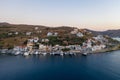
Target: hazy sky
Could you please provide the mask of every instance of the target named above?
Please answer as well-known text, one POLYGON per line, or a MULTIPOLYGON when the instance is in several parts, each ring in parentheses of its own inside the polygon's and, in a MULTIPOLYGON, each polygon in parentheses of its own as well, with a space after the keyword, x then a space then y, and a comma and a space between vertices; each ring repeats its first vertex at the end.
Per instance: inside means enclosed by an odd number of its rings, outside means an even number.
POLYGON ((120 29, 120 0, 0 0, 0 22, 6 22, 18 24, 34 24, 38 25, 55 26, 72 26, 80 28, 87 28, 95 30, 99 30, 116 29, 120 29))

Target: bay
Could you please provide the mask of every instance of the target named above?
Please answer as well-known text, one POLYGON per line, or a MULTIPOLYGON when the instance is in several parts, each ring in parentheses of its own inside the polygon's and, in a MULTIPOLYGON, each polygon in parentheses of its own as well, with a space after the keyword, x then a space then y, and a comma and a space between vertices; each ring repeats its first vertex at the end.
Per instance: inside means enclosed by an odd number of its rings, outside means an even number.
POLYGON ((116 51, 103 53, 91 54, 87 56, 50 56, 40 56, 40 55, 24 57, 19 55, 19 56, 1 55, 0 56, 0 80, 120 80, 120 50, 116 51))

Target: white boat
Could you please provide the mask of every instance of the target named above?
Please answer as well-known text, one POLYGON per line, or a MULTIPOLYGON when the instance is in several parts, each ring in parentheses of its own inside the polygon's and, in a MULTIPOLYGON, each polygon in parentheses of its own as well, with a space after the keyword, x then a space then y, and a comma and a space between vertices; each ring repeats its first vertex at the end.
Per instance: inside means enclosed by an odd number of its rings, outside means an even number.
POLYGON ((59 54, 62 56, 65 54, 61 53, 59 54))
POLYGON ((86 53, 82 53, 83 56, 87 56, 89 54, 85 52, 86 53))
POLYGON ((29 54, 31 55, 35 52, 32 51, 31 50, 29 54))
POLYGON ((41 54, 40 50, 39 52, 38 50, 38 54, 41 54))
POLYGON ((45 52, 41 53, 45 56, 47 53, 45 52))
POLYGON ((71 52, 68 54, 73 55, 75 54, 71 52))
POLYGON ((18 51, 13 54, 15 55, 19 55, 20 53, 20 51, 18 51))
POLYGON ((2 53, 4 54, 7 53, 8 49, 2 49, 1 52, 2 53))
POLYGON ((27 52, 26 52, 22 55, 27 56, 30 54, 27 52))
POLYGON ((62 57, 64 55, 62 51, 61 50, 60 54, 62 57))
POLYGON ((66 55, 69 55, 69 53, 67 52, 63 53, 66 55))
POLYGON ((37 51, 36 50, 34 54, 36 54, 36 55, 40 53, 37 51))
POLYGON ((52 52, 51 51, 50 55, 54 55, 56 53, 52 52))

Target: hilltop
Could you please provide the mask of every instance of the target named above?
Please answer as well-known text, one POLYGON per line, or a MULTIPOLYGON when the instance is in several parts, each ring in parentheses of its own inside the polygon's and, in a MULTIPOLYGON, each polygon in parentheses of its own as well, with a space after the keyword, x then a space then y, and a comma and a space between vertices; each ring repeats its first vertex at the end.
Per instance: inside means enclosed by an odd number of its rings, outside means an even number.
MULTIPOLYGON (((5 22, 1 23, 0 24, 0 33, 10 32, 14 32, 15 31, 20 32, 33 31, 34 33, 34 28, 37 27, 39 27, 39 30, 43 30, 43 32, 47 32, 47 30, 52 31, 56 31, 60 32, 58 31, 63 32, 61 31, 66 32, 64 31, 68 32, 72 31, 75 27, 64 26, 56 27, 51 27, 39 25, 33 25, 19 24, 12 24, 5 22)), ((120 29, 116 30, 112 30, 100 31, 96 31, 88 29, 82 29, 90 32, 92 32, 92 34, 97 35, 107 35, 111 37, 120 37, 120 29)))

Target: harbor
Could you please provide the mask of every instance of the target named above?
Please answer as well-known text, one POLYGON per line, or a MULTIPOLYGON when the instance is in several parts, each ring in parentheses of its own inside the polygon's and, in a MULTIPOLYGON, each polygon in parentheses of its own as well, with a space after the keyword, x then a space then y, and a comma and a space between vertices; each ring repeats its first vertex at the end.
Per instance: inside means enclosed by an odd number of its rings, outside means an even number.
MULTIPOLYGON (((10 50, 6 49, 3 49, 1 50, 0 51, 1 54, 13 55, 17 56, 18 55, 28 56, 33 55, 43 55, 44 56, 48 55, 55 56, 63 56, 67 55, 72 56, 80 55, 84 55, 84 53, 83 53, 79 51, 80 52, 76 51, 70 51, 66 52, 60 51, 55 51, 49 52, 37 50, 29 51, 24 50, 26 51, 15 50, 11 49, 10 50)), ((87 54, 86 53, 86 55, 87 55, 87 54)))

